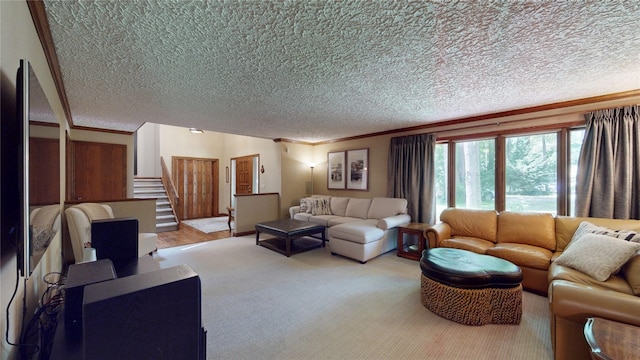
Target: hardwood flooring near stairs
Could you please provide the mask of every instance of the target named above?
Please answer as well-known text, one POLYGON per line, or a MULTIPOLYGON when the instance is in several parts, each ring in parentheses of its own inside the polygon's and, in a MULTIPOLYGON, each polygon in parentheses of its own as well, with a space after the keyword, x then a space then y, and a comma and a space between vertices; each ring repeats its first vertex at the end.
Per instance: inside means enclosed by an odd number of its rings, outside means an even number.
POLYGON ((205 233, 181 223, 178 230, 174 231, 161 232, 157 233, 158 237, 158 248, 160 249, 202 242, 227 238, 232 237, 232 233, 228 230, 211 233, 205 233))

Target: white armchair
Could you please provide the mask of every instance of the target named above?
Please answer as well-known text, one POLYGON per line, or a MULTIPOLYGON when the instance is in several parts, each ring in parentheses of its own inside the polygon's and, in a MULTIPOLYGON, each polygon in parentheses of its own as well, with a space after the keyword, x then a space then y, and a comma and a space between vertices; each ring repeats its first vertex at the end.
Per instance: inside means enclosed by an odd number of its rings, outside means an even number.
MULTIPOLYGON (((75 260, 77 264, 84 260, 85 249, 85 244, 91 243, 91 221, 96 220, 114 218, 113 211, 109 205, 93 203, 85 203, 68 207, 65 212, 68 228, 75 260)), ((138 238, 138 256, 140 257, 151 253, 157 249, 157 234, 153 233, 139 233, 138 238)))

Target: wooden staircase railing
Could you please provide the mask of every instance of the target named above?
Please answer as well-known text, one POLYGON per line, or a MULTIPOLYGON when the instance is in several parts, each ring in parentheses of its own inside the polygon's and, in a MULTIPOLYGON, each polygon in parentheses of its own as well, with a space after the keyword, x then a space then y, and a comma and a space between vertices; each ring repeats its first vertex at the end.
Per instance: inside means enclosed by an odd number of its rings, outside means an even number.
POLYGON ((176 209, 180 210, 180 198, 171 176, 169 172, 163 157, 161 157, 162 178, 161 179, 164 186, 167 192, 169 202, 170 202, 172 209, 174 215, 178 224, 180 224, 181 214, 176 214, 176 209))

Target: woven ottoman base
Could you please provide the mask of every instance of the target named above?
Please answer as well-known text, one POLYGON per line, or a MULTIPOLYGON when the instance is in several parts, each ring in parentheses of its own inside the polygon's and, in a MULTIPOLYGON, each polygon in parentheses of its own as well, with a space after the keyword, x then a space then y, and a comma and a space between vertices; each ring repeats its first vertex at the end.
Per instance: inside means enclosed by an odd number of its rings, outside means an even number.
POLYGON ((497 288, 465 289, 449 286, 433 280, 422 274, 421 279, 421 302, 427 309, 440 316, 449 320, 468 325, 503 324, 520 324, 522 312, 522 285, 511 288, 497 288))

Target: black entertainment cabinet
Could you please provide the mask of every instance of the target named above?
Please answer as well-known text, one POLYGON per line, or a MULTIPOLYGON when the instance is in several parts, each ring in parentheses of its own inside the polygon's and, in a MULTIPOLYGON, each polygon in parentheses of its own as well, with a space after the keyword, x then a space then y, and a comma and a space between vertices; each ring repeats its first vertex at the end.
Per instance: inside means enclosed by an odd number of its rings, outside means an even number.
POLYGON ((82 321, 66 321, 66 312, 75 310, 66 307, 58 315, 58 322, 50 358, 54 360, 95 359, 187 359, 202 360, 206 358, 206 332, 201 323, 201 293, 199 276, 186 265, 161 269, 151 255, 125 262, 119 262, 113 267, 116 278, 110 279, 104 262, 111 264, 110 259, 71 266, 67 280, 77 292, 79 284, 86 283, 82 290, 82 321), (95 274, 97 280, 92 282, 91 273, 95 274))

